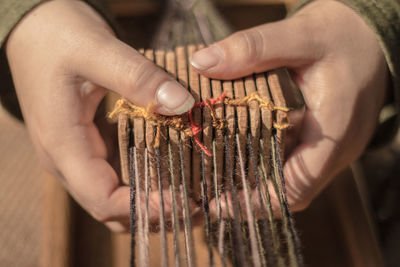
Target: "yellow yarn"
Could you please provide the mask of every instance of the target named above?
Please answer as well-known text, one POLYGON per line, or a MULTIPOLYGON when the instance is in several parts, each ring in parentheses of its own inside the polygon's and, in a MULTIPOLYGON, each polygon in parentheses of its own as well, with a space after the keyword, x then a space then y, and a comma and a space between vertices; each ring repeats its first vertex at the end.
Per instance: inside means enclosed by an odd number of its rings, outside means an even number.
MULTIPOLYGON (((184 132, 189 138, 193 136, 190 123, 187 114, 185 114, 174 116, 169 116, 163 115, 153 112, 153 104, 151 103, 145 108, 133 104, 125 99, 119 99, 116 103, 112 112, 107 115, 111 119, 115 119, 120 114, 127 114, 131 119, 138 118, 143 118, 148 123, 150 123, 158 128, 157 129, 155 140, 154 147, 159 147, 161 134, 160 127, 163 126, 170 127, 176 130, 184 132)), ((257 92, 254 92, 248 96, 242 98, 234 99, 227 97, 223 98, 223 104, 234 106, 248 106, 253 101, 257 101, 260 109, 266 107, 272 112, 275 111, 282 111, 286 113, 290 111, 290 108, 276 106, 270 101, 261 98, 257 92)), ((211 126, 217 129, 224 129, 226 126, 226 120, 222 118, 217 118, 214 108, 209 99, 205 100, 205 106, 209 108, 212 121, 211 126)), ((289 128, 291 123, 286 123, 280 124, 273 121, 273 127, 278 130, 283 130, 289 128)))

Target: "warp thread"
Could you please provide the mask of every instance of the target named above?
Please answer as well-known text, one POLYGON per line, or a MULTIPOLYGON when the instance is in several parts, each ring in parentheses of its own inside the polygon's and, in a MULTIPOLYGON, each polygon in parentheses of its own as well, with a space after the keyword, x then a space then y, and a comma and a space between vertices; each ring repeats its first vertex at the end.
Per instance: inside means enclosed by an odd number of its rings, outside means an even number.
MULTIPOLYGON (((198 135, 203 129, 203 127, 196 124, 193 119, 193 113, 196 108, 209 108, 212 121, 210 126, 217 129, 223 129, 227 127, 227 122, 225 118, 217 118, 215 111, 215 106, 221 104, 235 106, 248 106, 253 101, 257 101, 259 104, 258 108, 266 108, 272 112, 277 111, 289 112, 291 108, 275 106, 273 102, 264 99, 256 92, 244 97, 235 99, 228 97, 225 90, 219 97, 207 99, 201 102, 195 103, 192 109, 182 115, 170 116, 162 115, 154 112, 152 102, 146 108, 135 105, 125 99, 120 99, 116 102, 113 111, 108 114, 109 119, 115 119, 120 114, 127 114, 131 119, 136 118, 142 118, 157 128, 154 144, 155 148, 159 147, 160 143, 161 133, 160 129, 162 126, 171 128, 184 133, 184 136, 193 138, 195 142, 206 155, 210 157, 212 156, 211 152, 205 147, 199 139, 198 135)), ((273 122, 274 129, 283 130, 291 126, 289 122, 281 123, 273 122)))
MULTIPOLYGON (((135 168, 133 164, 130 164, 130 173, 129 177, 130 187, 130 231, 131 233, 135 233, 136 229, 136 220, 135 222, 136 214, 136 208, 137 210, 136 201, 136 194, 138 194, 141 192, 136 192, 136 189, 135 168)), ((136 244, 134 235, 131 235, 131 251, 130 266, 133 267, 135 266, 135 246, 136 244)), ((134 161, 134 149, 130 147, 129 152, 129 161, 132 162, 134 161)))
MULTIPOLYGON (((155 147, 156 157, 156 164, 159 195, 160 197, 160 216, 159 214, 160 222, 160 233, 162 251, 161 260, 161 267, 168 267, 168 260, 169 262, 168 256, 167 249, 168 251, 167 240, 165 225, 165 206, 163 189, 162 180, 163 179, 161 169, 160 150, 158 146, 156 149, 155 147)), ((133 233, 135 232, 130 232, 133 233)))

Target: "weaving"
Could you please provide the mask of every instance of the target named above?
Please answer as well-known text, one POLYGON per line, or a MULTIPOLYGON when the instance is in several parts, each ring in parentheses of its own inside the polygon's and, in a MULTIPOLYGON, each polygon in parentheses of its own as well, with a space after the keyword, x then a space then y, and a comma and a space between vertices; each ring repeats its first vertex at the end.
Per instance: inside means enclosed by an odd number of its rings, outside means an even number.
POLYGON ((288 73, 284 68, 231 81, 211 80, 198 74, 188 62, 190 57, 204 45, 186 45, 192 43, 210 43, 227 35, 230 31, 209 1, 188 1, 172 0, 169 4, 152 49, 142 51, 145 57, 164 69, 190 91, 197 102, 192 110, 180 116, 167 117, 153 113, 151 107, 140 108, 123 99, 118 101, 110 117, 118 118, 119 144, 122 182, 131 186, 131 266, 151 266, 153 256, 161 256, 161 266, 302 266, 303 262, 298 239, 288 204, 282 170, 283 144, 285 129, 289 127, 287 98, 293 98, 288 73), (199 243, 205 245, 206 256, 198 251, 199 243), (203 230, 201 235, 195 235, 199 228, 203 230))
MULTIPOLYGON (((170 117, 175 125, 157 123, 153 119, 145 120, 145 113, 134 113, 135 109, 118 109, 109 115, 118 116, 123 182, 132 186, 132 233, 137 233, 137 259, 141 266, 149 265, 149 232, 159 231, 163 266, 181 266, 185 260, 186 266, 207 265, 214 266, 217 262, 226 266, 301 266, 302 260, 298 241, 286 197, 282 172, 281 156, 283 152, 282 143, 285 129, 288 125, 286 104, 281 85, 283 79, 288 79, 286 71, 282 69, 247 77, 241 80, 227 81, 210 80, 197 74, 186 62, 196 50, 196 46, 178 47, 175 51, 145 50, 144 55, 162 67, 188 88, 195 97, 197 103, 207 103, 226 94, 227 100, 221 99, 212 104, 212 108, 194 108, 192 116, 196 126, 202 126, 198 138, 205 149, 199 146, 193 137, 189 116, 185 114, 178 118, 170 117), (209 247, 208 259, 204 261, 197 260, 193 250, 196 242, 192 235, 193 225, 203 224, 206 242, 209 247), (270 193, 276 194, 281 209, 279 219, 274 218, 270 193), (174 247, 174 259, 168 259, 167 252, 169 245, 174 247), (226 121, 224 127, 213 127, 212 121, 226 121), (158 201, 157 214, 149 206, 149 202, 158 201), (170 230, 173 234, 173 244, 167 244, 167 234, 170 230), (184 238, 183 247, 179 246, 182 233, 184 238), (159 145, 155 145, 157 138, 161 139, 159 145), (204 149, 211 151, 209 157, 204 149)), ((158 115, 161 121, 163 116, 158 115)))

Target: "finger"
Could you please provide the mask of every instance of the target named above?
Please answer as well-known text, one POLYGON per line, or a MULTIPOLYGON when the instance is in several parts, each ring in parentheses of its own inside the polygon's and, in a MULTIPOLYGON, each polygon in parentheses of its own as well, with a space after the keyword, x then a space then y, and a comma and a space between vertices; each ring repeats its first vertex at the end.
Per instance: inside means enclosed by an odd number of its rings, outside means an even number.
MULTIPOLYGON (((148 207, 146 204, 146 195, 144 191, 140 191, 139 194, 141 205, 139 206, 136 202, 134 213, 137 221, 140 217, 145 223, 146 220, 149 224, 149 231, 154 232, 158 232, 160 229, 160 216, 164 216, 164 223, 168 224, 172 221, 173 211, 173 206, 170 189, 164 189, 163 192, 164 197, 163 200, 164 209, 163 210, 163 215, 161 215, 160 210, 161 205, 160 200, 160 195, 158 191, 153 191, 149 192, 148 199, 148 207)), ((129 232, 130 228, 130 222, 128 218, 124 220, 106 222, 105 225, 112 231, 118 233, 129 232)), ((194 217, 198 215, 200 210, 200 207, 196 205, 194 201, 189 200, 189 211, 190 217, 194 217)), ((179 219, 183 219, 183 215, 184 209, 181 202, 177 201, 175 206, 179 219)))
POLYGON ((299 143, 288 157, 283 169, 286 185, 288 200, 292 210, 297 211, 306 208, 311 201, 326 185, 335 174, 344 166, 343 162, 339 162, 338 157, 340 154, 338 143, 333 137, 324 134, 319 124, 313 119, 310 112, 306 112, 299 143))
POLYGON ((295 17, 281 21, 263 25, 246 30, 238 32, 223 40, 195 53, 191 59, 191 64, 201 73, 211 78, 226 79, 232 79, 259 72, 279 67, 297 67, 308 63, 320 56, 321 50, 312 36, 312 30, 305 31, 302 17, 295 17))
MULTIPOLYGON (((175 208, 179 218, 182 219, 184 210, 183 204, 178 196, 176 196, 176 207, 173 206, 173 199, 171 195, 171 189, 163 189, 163 200, 162 202, 164 206, 164 220, 167 222, 172 220, 173 213, 173 209, 175 208)), ((160 215, 161 201, 160 195, 158 191, 151 191, 149 194, 149 206, 148 211, 144 210, 146 209, 145 205, 142 205, 141 210, 142 214, 148 212, 147 216, 150 223, 154 224, 159 222, 161 214, 160 215)), ((188 198, 188 204, 189 212, 190 216, 195 216, 200 211, 200 207, 192 200, 188 198)), ((144 192, 141 192, 141 203, 145 203, 145 196, 144 192)))
POLYGON ((60 126, 53 137, 47 136, 48 142, 42 145, 48 152, 51 159, 55 163, 56 167, 64 178, 63 183, 74 198, 96 219, 102 222, 119 221, 123 221, 129 218, 129 187, 120 185, 118 177, 114 170, 106 160, 107 156, 105 145, 96 127, 93 123, 82 125, 76 125, 70 126, 67 122, 65 127, 60 126))
POLYGON ((129 226, 129 221, 127 222, 108 222, 104 224, 113 232, 118 233, 125 233, 129 232, 130 227, 129 226))
MULTIPOLYGON (((121 186, 117 175, 110 165, 106 160, 107 156, 104 142, 94 124, 91 124, 82 126, 72 127, 67 130, 61 129, 62 132, 66 133, 57 143, 51 151, 51 155, 60 171, 65 178, 63 181, 68 190, 75 199, 97 220, 104 223, 115 222, 110 224, 110 228, 114 231, 124 231, 128 224, 130 213, 130 188, 127 186, 121 186)), ((146 196, 144 191, 137 191, 141 205, 137 206, 136 213, 141 212, 142 217, 147 217, 150 223, 158 223, 160 219, 160 213, 161 201, 159 191, 150 191, 148 198, 148 207, 146 207, 146 196)), ((172 217, 173 207, 170 188, 162 190, 164 197, 162 201, 164 208, 164 215, 166 221, 170 221, 172 217)), ((189 206, 191 217, 200 211, 194 201, 189 200, 189 206)), ((180 199, 177 197, 177 212, 181 218, 183 208, 180 199)))
POLYGON ((194 99, 187 90, 163 70, 147 59, 131 47, 113 37, 89 40, 89 44, 82 44, 79 50, 79 56, 74 56, 72 64, 78 68, 78 74, 89 80, 113 91, 121 95, 137 105, 145 107, 151 103, 154 105, 154 109, 163 114, 170 115, 181 114, 191 109, 194 103, 194 99))
POLYGON ((260 185, 259 184, 260 188, 250 190, 250 209, 247 208, 245 198, 245 193, 242 189, 237 191, 237 203, 233 202, 232 196, 230 192, 226 192, 226 197, 221 197, 217 206, 215 197, 210 203, 210 211, 212 220, 216 220, 219 213, 222 218, 231 218, 240 217, 247 221, 250 215, 258 219, 264 216, 268 216, 268 212, 272 212, 272 215, 277 218, 281 218, 281 213, 280 204, 276 193, 273 188, 271 181, 268 181, 268 190, 270 197, 270 202, 267 201, 266 194, 264 186, 260 185), (261 194, 265 197, 260 198, 260 192, 257 190, 261 190, 261 194), (234 205, 238 205, 238 209, 235 211, 234 205), (241 214, 235 214, 235 212, 239 212, 241 214), (219 206, 220 211, 217 210, 219 206))

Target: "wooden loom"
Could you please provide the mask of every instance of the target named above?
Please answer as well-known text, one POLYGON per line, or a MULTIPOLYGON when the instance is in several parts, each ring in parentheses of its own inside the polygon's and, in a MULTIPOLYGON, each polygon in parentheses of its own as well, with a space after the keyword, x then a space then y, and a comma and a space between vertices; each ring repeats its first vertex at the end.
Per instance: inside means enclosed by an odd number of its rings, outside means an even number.
POLYGON ((199 46, 177 47, 175 51, 149 50, 144 51, 145 56, 163 68, 189 89, 198 103, 219 97, 224 93, 232 100, 256 95, 260 97, 259 101, 253 100, 237 106, 225 103, 221 100, 211 109, 194 109, 192 117, 196 125, 202 127, 198 144, 187 131, 161 126, 137 116, 130 117, 129 109, 120 111, 118 121, 122 179, 125 184, 131 184, 134 196, 132 200, 134 223, 132 232, 138 233, 136 238, 139 249, 137 253, 140 265, 149 265, 149 234, 156 224, 163 244, 160 253, 163 257, 163 266, 181 266, 185 257, 187 266, 206 265, 214 266, 216 261, 225 266, 232 264, 236 266, 302 266, 298 242, 288 206, 280 171, 275 164, 283 153, 282 139, 287 125, 287 105, 285 97, 301 99, 301 97, 284 69, 254 75, 234 81, 211 80, 198 74, 187 61, 199 46), (195 261, 194 243, 199 240, 193 240, 192 227, 201 223, 205 225, 206 242, 209 248, 207 261, 195 261), (162 198, 171 200, 172 210, 170 215, 165 215, 165 202, 159 202, 161 212, 157 219, 150 218, 149 202, 153 198, 162 198), (274 189, 280 203, 282 222, 274 219, 270 197, 270 194, 274 189), (169 262, 166 253, 166 227, 173 232, 174 262, 169 262), (221 204, 228 195, 232 197, 232 210, 222 211, 221 204), (219 120, 226 120, 225 127, 212 127, 213 114, 219 120), (155 140, 158 136, 157 131, 161 132, 160 148, 155 148, 155 140), (212 219, 209 204, 214 203, 217 210, 212 219), (184 246, 179 247, 179 235, 182 230, 184 238, 184 246), (238 249, 239 255, 228 255, 227 250, 238 249), (192 213, 193 209, 201 209, 201 212, 192 213), (226 235, 230 235, 231 239, 226 241, 226 235), (244 235, 250 235, 250 242, 244 235), (206 155, 209 149, 212 155, 206 155), (251 188, 257 193, 250 193, 251 188), (237 198, 238 191, 241 199, 237 198), (190 219, 194 214, 195 220, 190 219), (256 206, 263 207, 256 210, 256 206))
MULTIPOLYGON (((185 86, 195 98, 195 108, 182 116, 174 118, 154 116, 150 108, 144 109, 133 105, 124 100, 119 100, 111 117, 118 115, 119 142, 122 180, 131 186, 131 200, 132 266, 138 263, 142 266, 149 266, 149 235, 151 224, 155 224, 160 233, 162 266, 180 266, 184 257, 187 266, 205 265, 205 261, 197 262, 194 248, 197 240, 193 240, 192 227, 203 221, 208 251, 208 264, 214 267, 217 254, 222 265, 249 266, 303 266, 299 242, 289 208, 282 170, 283 143, 284 131, 289 125, 287 113, 288 109, 282 88, 283 82, 291 80, 284 69, 254 75, 234 81, 211 80, 198 74, 188 63, 195 51, 204 46, 186 45, 192 43, 202 43, 209 44, 228 35, 232 31, 209 0, 169 0, 159 29, 153 41, 154 50, 143 51, 145 57, 163 68, 185 86), (166 232, 169 228, 173 232, 174 261, 168 261, 166 232), (148 205, 158 198, 158 216, 153 216, 148 205), (280 212, 273 209, 271 195, 279 202, 280 212), (184 237, 184 249, 179 247, 179 236, 182 229, 184 237), (284 220, 277 222, 274 215, 277 211, 284 220), (218 254, 212 251, 214 247, 218 247, 218 254), (136 242, 139 250, 135 253, 136 242)), ((301 99, 300 94, 286 88, 286 94, 301 99)))

